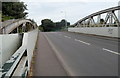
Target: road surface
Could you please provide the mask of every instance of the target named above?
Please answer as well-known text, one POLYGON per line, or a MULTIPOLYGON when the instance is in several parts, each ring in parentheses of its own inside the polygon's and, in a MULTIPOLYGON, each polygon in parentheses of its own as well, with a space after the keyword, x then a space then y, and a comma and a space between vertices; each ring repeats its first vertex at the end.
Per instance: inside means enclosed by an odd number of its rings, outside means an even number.
MULTIPOLYGON (((118 57, 120 54, 117 52, 119 52, 118 47, 118 41, 113 39, 110 39, 102 37, 93 36, 81 34, 66 32, 47 32, 43 33, 40 33, 45 36, 45 38, 48 42, 52 49, 54 54, 57 56, 59 63, 68 74, 69 72, 69 75, 76 76, 118 76, 118 57)), ((49 60, 48 58, 47 60, 49 60)))
POLYGON ((36 49, 35 54, 34 58, 35 56, 33 63, 34 61, 33 68, 33 76, 67 76, 67 73, 60 63, 56 55, 53 50, 44 36, 44 34, 43 33, 39 33, 38 41, 37 46, 37 51, 36 49))

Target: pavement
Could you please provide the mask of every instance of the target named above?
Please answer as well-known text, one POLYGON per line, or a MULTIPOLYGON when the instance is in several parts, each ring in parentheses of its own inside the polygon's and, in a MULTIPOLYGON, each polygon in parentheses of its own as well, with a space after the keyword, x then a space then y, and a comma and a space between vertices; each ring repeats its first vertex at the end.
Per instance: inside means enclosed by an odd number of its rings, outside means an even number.
POLYGON ((118 76, 118 58, 120 50, 117 48, 119 48, 118 46, 119 42, 116 40, 114 40, 92 36, 88 35, 80 34, 65 32, 44 32, 39 35, 40 36, 42 36, 38 38, 40 39, 38 42, 38 48, 35 65, 35 69, 34 70, 39 73, 34 73, 37 75, 46 75, 44 76, 53 75, 58 75, 58 74, 62 75, 81 76, 118 76), (52 62, 53 65, 57 65, 54 67, 56 67, 53 73, 51 74, 49 73, 48 75, 48 71, 52 71, 51 65, 52 64, 48 62, 52 62), (55 73, 57 69, 58 67, 58 70, 61 69, 57 74, 55 73), (65 71, 64 72, 64 73, 61 72, 65 71), (54 63, 53 61, 54 59, 54 63))

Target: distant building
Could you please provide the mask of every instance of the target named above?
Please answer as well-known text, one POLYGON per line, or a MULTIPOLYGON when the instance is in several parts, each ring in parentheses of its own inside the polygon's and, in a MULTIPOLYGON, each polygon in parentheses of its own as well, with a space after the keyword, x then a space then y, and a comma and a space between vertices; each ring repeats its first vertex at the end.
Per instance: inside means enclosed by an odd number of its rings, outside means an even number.
MULTIPOLYGON (((118 18, 120 22, 120 10, 118 10, 118 18)), ((118 3, 118 6, 120 6, 120 0, 118 3)))

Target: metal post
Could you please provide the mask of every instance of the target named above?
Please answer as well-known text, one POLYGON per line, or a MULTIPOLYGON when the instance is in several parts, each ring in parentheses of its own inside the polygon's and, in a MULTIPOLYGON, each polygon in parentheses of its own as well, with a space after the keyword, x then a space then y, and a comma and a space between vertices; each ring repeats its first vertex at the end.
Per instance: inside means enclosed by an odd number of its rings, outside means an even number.
POLYGON ((110 13, 109 24, 110 28, 111 27, 113 22, 112 17, 112 13, 110 13))
POLYGON ((25 32, 25 27, 26 23, 24 23, 22 27, 22 32, 25 32))
POLYGON ((101 17, 101 15, 98 15, 97 19, 97 23, 98 27, 102 25, 100 23, 101 17))
POLYGON ((17 33, 19 33, 19 27, 17 27, 17 33))
POLYGON ((64 16, 65 20, 65 28, 67 31, 67 22, 66 18, 68 18, 66 16, 66 11, 62 11, 60 12, 65 14, 64 16))
POLYGON ((67 25, 67 21, 66 14, 66 10, 65 12, 65 24, 66 30, 68 30, 67 25))

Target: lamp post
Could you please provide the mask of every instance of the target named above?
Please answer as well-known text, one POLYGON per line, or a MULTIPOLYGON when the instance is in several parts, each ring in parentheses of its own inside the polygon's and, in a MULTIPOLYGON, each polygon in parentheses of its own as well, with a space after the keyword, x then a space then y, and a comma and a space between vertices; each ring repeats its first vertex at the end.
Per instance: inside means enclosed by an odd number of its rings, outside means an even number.
POLYGON ((61 13, 64 13, 65 23, 65 30, 67 30, 67 24, 66 15, 66 11, 61 11, 61 13))
MULTIPOLYGON (((120 22, 120 10, 118 10, 118 18, 120 22)), ((120 6, 120 0, 118 3, 118 6, 120 6)))

